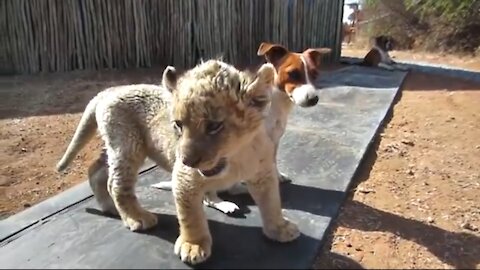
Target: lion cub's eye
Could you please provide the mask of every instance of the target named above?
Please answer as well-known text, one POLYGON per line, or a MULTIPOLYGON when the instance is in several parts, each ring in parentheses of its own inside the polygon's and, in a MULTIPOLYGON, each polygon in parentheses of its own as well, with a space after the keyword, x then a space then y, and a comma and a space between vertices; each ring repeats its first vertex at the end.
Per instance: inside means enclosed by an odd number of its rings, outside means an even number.
POLYGON ((254 107, 261 108, 265 107, 265 106, 268 102, 268 98, 264 96, 260 96, 262 97, 256 97, 250 100, 249 105, 249 106, 254 107))
POLYGON ((182 132, 183 125, 181 121, 177 120, 176 119, 173 123, 173 127, 180 135, 182 132))
POLYGON ((217 133, 222 130, 223 126, 223 122, 217 122, 211 121, 206 124, 206 133, 212 135, 217 133))

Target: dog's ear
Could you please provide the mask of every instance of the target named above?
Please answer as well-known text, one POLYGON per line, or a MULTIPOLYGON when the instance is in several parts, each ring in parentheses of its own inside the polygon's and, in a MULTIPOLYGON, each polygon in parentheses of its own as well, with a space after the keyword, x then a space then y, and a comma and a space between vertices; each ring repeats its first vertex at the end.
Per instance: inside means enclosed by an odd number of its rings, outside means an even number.
POLYGON ((332 50, 329 48, 324 47, 320 48, 311 48, 304 51, 303 53, 315 66, 317 68, 320 66, 321 62, 323 56, 331 53, 332 50))
POLYGON ((164 71, 162 77, 162 84, 168 91, 173 92, 176 87, 177 81, 177 74, 176 69, 172 66, 167 66, 164 71))
POLYGON ((268 43, 266 42, 262 42, 264 43, 261 43, 258 49, 257 54, 259 56, 264 56, 267 61, 275 66, 277 66, 278 65, 280 60, 288 53, 287 49, 281 45, 268 43))
POLYGON ((393 37, 389 36, 386 39, 386 41, 385 46, 388 51, 390 51, 394 49, 397 45, 396 41, 393 37))
POLYGON ((374 38, 374 45, 375 45, 381 48, 386 51, 394 50, 393 49, 395 46, 395 42, 394 38, 388 35, 379 35, 374 38))
POLYGON ((373 37, 371 40, 372 43, 375 47, 375 45, 380 46, 382 46, 384 43, 384 37, 381 35, 380 35, 373 37))
POLYGON ((390 39, 388 36, 384 35, 381 35, 374 37, 373 41, 374 43, 374 45, 376 45, 384 49, 387 49, 386 46, 390 39))

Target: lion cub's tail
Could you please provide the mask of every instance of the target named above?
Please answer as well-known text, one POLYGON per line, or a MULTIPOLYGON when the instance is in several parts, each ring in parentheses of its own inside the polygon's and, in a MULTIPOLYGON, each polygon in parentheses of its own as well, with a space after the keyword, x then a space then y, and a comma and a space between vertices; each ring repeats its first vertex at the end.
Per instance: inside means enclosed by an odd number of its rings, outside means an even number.
POLYGON ((97 126, 95 115, 96 108, 98 102, 96 96, 88 103, 75 132, 73 137, 64 154, 61 160, 57 163, 56 168, 58 172, 62 171, 68 167, 68 166, 78 153, 85 145, 95 134, 97 126))

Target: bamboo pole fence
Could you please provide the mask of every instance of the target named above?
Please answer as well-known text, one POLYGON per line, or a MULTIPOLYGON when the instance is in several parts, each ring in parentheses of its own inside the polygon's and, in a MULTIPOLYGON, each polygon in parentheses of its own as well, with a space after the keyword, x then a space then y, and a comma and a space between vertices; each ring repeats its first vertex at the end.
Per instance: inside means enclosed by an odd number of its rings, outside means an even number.
POLYGON ((201 59, 220 57, 234 64, 246 65, 260 61, 255 52, 262 41, 280 43, 292 50, 298 51, 311 47, 331 47, 334 53, 326 61, 339 60, 341 42, 340 35, 343 0, 0 0, 0 74, 24 74, 44 72, 62 72, 81 69, 95 70, 102 69, 148 67, 159 65, 173 65, 180 68, 188 68, 196 64, 201 59))

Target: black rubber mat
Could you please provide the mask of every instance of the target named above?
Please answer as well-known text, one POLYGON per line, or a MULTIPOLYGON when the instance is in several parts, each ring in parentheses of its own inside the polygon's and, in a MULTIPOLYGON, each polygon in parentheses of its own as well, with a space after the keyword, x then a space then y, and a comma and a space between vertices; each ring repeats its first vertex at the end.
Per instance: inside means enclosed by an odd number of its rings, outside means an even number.
MULTIPOLYGON (((280 170, 293 178, 293 183, 281 185, 282 198, 285 215, 298 224, 302 234, 300 238, 292 243, 280 244, 267 240, 262 234, 258 209, 247 196, 229 197, 247 210, 244 216, 230 217, 210 208, 206 208, 213 240, 212 258, 198 268, 277 268, 300 269, 310 268, 317 253, 323 242, 323 237, 331 222, 337 215, 353 176, 379 126, 383 120, 406 74, 353 66, 322 74, 320 101, 314 108, 296 108, 280 147, 280 170)), ((137 193, 143 206, 159 215, 159 225, 148 233, 133 233, 124 227, 119 219, 100 215, 86 182, 31 208, 0 222, 1 247, 0 252, 0 268, 189 268, 173 254, 173 243, 178 235, 178 227, 171 193, 149 187, 152 183, 169 179, 169 175, 158 169, 145 166, 137 193)))

